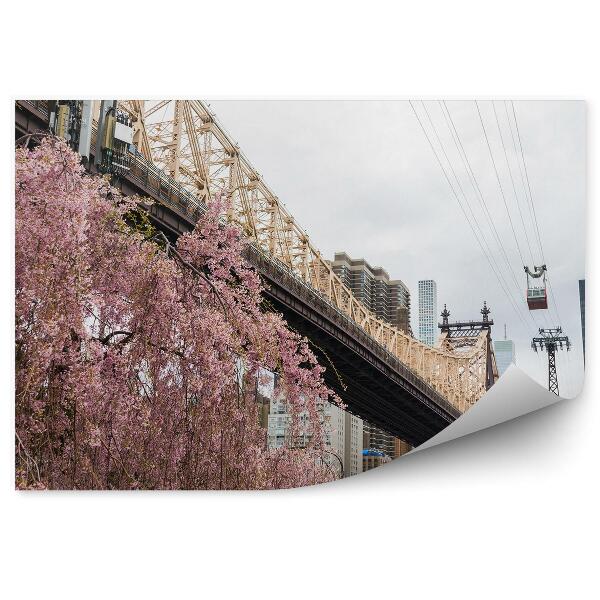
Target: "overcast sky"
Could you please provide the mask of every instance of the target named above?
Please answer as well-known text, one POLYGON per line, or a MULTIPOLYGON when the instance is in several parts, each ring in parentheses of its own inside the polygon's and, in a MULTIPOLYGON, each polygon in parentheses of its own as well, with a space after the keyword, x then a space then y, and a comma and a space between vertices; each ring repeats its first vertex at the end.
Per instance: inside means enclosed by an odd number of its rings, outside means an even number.
MULTIPOLYGON (((518 309, 517 315, 473 234, 408 101, 371 101, 209 100, 212 110, 271 188, 309 234, 314 244, 329 258, 340 249, 386 269, 392 278, 402 279, 411 290, 413 331, 418 332, 418 280, 431 278, 437 282, 439 313, 446 302, 453 319, 478 319, 484 298, 492 310, 494 339, 502 339, 505 323, 509 339, 515 340, 518 365, 543 385, 547 385, 547 356, 532 351, 529 344, 538 327, 561 325, 573 344, 573 351, 558 353, 560 395, 571 397, 579 392, 583 378, 583 360, 577 280, 584 278, 585 225, 586 107, 582 101, 514 101, 545 259, 558 307, 558 317, 551 299, 551 311, 528 312, 525 301, 526 277, 474 101, 447 101, 447 106, 508 258, 505 262, 462 160, 438 101, 425 101, 434 129, 421 102, 413 103, 468 214, 471 206, 506 283, 510 295, 518 309), (461 184, 456 183, 436 137, 436 132, 461 184), (465 204, 460 188, 464 190, 469 205, 465 204)), ((494 103, 512 171, 508 170, 491 100, 478 102, 522 255, 531 264, 526 232, 537 264, 541 264, 531 210, 527 203, 503 101, 494 103), (519 214, 509 174, 513 177, 523 221, 519 214)))

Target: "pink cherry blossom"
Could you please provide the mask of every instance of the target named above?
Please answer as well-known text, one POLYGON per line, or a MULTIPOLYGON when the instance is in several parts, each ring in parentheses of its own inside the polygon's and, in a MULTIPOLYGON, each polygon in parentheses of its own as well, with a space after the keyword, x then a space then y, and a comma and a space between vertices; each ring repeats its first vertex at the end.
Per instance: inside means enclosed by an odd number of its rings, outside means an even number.
POLYGON ((237 227, 219 221, 228 201, 222 197, 213 201, 193 232, 182 236, 172 249, 160 238, 149 239, 131 219, 132 212, 141 210, 135 200, 121 196, 105 179, 85 173, 77 156, 62 141, 46 137, 37 148, 16 150, 16 486, 25 489, 254 489, 294 487, 327 481, 336 476, 325 462, 323 406, 326 401, 340 402, 322 381, 323 371, 305 340, 290 330, 280 315, 261 310, 261 281, 242 258, 243 241, 237 227), (282 449, 268 448, 266 430, 259 425, 256 391, 266 370, 277 371, 290 416, 289 441, 282 449))

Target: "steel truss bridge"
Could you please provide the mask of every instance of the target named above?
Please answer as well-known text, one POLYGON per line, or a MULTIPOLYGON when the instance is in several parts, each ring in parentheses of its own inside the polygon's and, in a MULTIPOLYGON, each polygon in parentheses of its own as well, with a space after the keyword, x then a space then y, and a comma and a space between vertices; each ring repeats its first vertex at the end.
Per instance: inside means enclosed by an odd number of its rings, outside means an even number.
MULTIPOLYGON (((378 318, 358 301, 261 177, 204 103, 197 100, 119 101, 119 108, 128 113, 133 121, 135 152, 130 155, 130 169, 112 181, 126 195, 137 194, 154 199, 148 210, 155 224, 172 238, 192 229, 207 203, 218 193, 226 193, 232 200, 227 218, 241 228, 247 238, 246 259, 257 269, 265 284, 265 295, 270 304, 283 314, 290 326, 308 338, 325 371, 325 382, 341 396, 351 412, 415 446, 435 435, 476 402, 498 378, 489 324, 477 323, 461 335, 458 345, 447 327, 435 348, 426 345, 378 318)), ((15 113, 16 136, 47 130, 49 117, 47 101, 17 101, 15 113)))

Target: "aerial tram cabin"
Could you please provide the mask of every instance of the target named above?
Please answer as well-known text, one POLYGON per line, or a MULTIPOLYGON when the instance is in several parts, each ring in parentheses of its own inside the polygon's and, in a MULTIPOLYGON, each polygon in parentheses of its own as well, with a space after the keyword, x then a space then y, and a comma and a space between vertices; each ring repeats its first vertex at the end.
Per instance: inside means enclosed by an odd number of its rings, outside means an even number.
POLYGON ((541 267, 534 266, 534 270, 532 273, 527 266, 524 267, 527 277, 527 303, 530 310, 548 309, 546 278, 546 265, 542 265, 541 267), (541 277, 541 282, 537 282, 541 277))

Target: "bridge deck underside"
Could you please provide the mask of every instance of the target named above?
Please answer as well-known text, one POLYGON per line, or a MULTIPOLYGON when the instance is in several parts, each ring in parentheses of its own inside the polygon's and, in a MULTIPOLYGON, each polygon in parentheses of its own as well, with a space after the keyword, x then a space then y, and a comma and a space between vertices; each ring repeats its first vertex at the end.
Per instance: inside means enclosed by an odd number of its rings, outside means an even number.
POLYGON ((320 364, 326 368, 324 377, 327 385, 341 397, 348 410, 388 432, 416 446, 422 443, 450 424, 457 416, 445 407, 440 407, 420 390, 404 380, 402 376, 366 348, 349 332, 341 328, 310 303, 306 303, 278 281, 263 277, 268 287, 264 295, 276 309, 281 312, 290 326, 310 340, 312 349, 318 357, 320 364))

